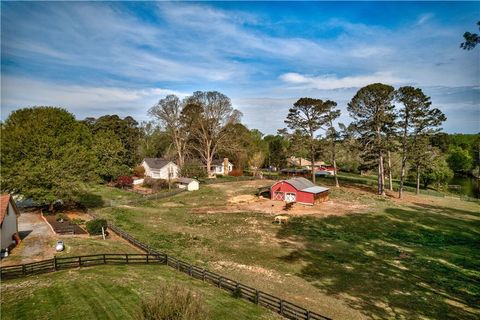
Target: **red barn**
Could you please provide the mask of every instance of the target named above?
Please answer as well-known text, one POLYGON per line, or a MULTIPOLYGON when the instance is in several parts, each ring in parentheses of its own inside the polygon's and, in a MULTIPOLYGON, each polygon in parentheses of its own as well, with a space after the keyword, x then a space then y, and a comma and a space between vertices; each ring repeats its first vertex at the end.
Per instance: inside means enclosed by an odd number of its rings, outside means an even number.
POLYGON ((302 177, 298 177, 287 180, 282 180, 277 182, 270 188, 271 198, 273 200, 291 202, 295 202, 305 204, 312 205, 316 202, 322 202, 328 200, 329 189, 324 187, 317 186, 310 181, 302 177))

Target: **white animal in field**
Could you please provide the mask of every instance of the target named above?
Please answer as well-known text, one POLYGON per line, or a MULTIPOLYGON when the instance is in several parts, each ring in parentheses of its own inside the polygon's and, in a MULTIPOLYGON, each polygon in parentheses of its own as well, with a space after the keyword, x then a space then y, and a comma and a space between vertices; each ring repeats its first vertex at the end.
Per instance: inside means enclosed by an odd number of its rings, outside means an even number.
POLYGON ((286 224, 288 223, 288 221, 289 217, 285 216, 282 216, 278 215, 280 216, 275 216, 274 221, 276 223, 283 224, 281 223, 286 224))

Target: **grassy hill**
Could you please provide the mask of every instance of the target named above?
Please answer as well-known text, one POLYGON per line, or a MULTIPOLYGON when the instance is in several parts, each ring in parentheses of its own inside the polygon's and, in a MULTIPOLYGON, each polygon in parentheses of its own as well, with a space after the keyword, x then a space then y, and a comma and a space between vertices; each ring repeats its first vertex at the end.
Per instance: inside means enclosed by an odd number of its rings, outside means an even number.
POLYGON ((240 212, 228 204, 228 199, 238 194, 253 194, 254 188, 245 187, 243 182, 233 182, 220 187, 202 186, 200 191, 157 201, 148 201, 140 205, 101 209, 97 212, 143 241, 159 249, 247 284, 297 303, 327 316, 352 319, 408 317, 477 319, 480 315, 478 304, 480 297, 480 206, 476 203, 444 198, 407 194, 403 202, 391 197, 383 198, 375 195, 370 186, 354 185, 331 190, 331 202, 348 203, 352 208, 359 207, 357 211, 325 217, 316 215, 294 216, 288 225, 280 226, 272 224, 272 214, 249 211, 240 212))
POLYGON ((224 291, 197 280, 192 279, 167 267, 158 265, 140 265, 136 266, 103 266, 75 269, 14 280, 2 281, 1 286, 1 319, 99 319, 137 319, 142 297, 147 297, 162 293, 157 291, 160 283, 180 284, 203 297, 209 311, 209 318, 214 319, 258 319, 271 320, 280 318, 266 309, 241 299, 236 299, 224 291))

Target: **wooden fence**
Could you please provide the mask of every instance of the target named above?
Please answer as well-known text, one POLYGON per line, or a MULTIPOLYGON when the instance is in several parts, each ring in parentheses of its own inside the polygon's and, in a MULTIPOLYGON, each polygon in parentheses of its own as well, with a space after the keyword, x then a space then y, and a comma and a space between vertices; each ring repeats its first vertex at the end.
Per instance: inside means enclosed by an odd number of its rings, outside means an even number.
POLYGON ((102 254, 68 257, 57 257, 50 259, 26 264, 10 266, 5 266, 0 268, 0 276, 1 280, 17 278, 36 274, 45 273, 74 268, 103 265, 136 264, 149 264, 166 265, 184 273, 194 278, 210 283, 239 297, 270 309, 289 319, 329 320, 329 318, 308 310, 302 307, 269 294, 207 270, 193 265, 162 253, 150 253, 148 254, 102 254))

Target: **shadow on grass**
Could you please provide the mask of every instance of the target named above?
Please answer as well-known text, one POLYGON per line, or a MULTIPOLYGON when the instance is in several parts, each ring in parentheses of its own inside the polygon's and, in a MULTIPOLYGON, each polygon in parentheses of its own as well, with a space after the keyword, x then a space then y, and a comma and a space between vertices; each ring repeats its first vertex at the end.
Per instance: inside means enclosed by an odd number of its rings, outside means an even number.
POLYGON ((100 208, 104 205, 104 201, 102 197, 102 196, 95 194, 87 192, 80 194, 78 201, 78 205, 82 208, 87 209, 91 209, 100 208))
POLYGON ((367 214, 319 219, 302 217, 292 219, 290 223, 279 230, 277 237, 281 239, 291 238, 304 243, 304 249, 294 251, 281 259, 290 262, 295 261, 304 263, 304 267, 298 275, 328 293, 342 295, 351 306, 374 318, 392 318, 397 317, 446 319, 478 319, 480 312, 478 308, 480 301, 480 240, 478 232, 480 225, 480 220, 461 219, 462 215, 475 213, 442 207, 426 206, 409 209, 387 208, 383 214, 367 214))

